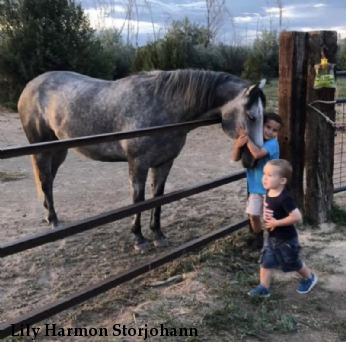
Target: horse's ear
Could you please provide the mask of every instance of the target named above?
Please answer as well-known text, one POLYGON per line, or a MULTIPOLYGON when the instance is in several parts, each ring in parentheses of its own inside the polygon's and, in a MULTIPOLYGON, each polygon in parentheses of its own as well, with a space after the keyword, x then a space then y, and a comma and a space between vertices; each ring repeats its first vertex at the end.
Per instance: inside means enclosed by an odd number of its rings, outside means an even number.
POLYGON ((250 96, 251 92, 256 88, 260 88, 261 89, 265 86, 266 82, 266 79, 262 79, 261 81, 256 84, 252 85, 248 88, 246 92, 246 96, 250 96))
POLYGON ((260 89, 261 89, 265 86, 266 82, 266 79, 263 79, 257 84, 260 89))

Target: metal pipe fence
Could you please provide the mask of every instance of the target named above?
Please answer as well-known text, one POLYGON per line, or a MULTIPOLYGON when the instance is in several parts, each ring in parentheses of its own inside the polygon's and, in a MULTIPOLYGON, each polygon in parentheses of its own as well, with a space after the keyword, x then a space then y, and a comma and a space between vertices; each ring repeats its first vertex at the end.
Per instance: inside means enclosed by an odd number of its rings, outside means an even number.
MULTIPOLYGON (((85 301, 163 265, 207 244, 230 234, 247 225, 249 220, 244 220, 233 224, 228 225, 185 244, 151 260, 109 277, 103 281, 78 291, 13 319, 0 323, 0 339, 4 338, 20 330, 23 325, 36 323, 77 305, 85 301)), ((245 178, 245 171, 241 170, 230 175, 212 180, 192 187, 183 189, 141 202, 68 224, 54 230, 48 230, 34 234, 27 235, 22 238, 0 245, 0 258, 5 257, 51 242, 92 229, 110 222, 166 204, 245 178)), ((70 148, 123 139, 128 139, 145 135, 158 134, 167 131, 177 129, 190 130, 197 127, 210 125, 222 122, 220 118, 209 119, 157 127, 153 127, 136 131, 112 133, 86 137, 15 147, 11 147, 0 149, 0 159, 12 158, 61 148, 70 148)))
MULTIPOLYGON (((334 193, 338 193, 346 190, 346 148, 344 148, 346 141, 346 134, 345 130, 339 130, 335 138, 334 155, 334 170, 333 175, 334 193)), ((336 98, 336 123, 341 126, 346 127, 346 97, 336 98)), ((346 71, 337 71, 336 74, 338 76, 346 76, 346 71)), ((344 96, 346 94, 341 94, 344 96)))

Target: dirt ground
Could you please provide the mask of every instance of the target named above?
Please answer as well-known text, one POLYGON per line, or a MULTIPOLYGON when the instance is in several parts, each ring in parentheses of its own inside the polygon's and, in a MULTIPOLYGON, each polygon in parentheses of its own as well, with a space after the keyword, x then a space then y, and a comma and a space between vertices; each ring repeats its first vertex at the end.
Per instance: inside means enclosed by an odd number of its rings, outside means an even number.
MULTIPOLYGON (((111 333, 113 324, 123 324, 127 327, 156 327, 162 324, 171 328, 194 327, 198 328, 198 337, 172 337, 164 340, 181 341, 254 341, 259 339, 269 341, 346 341, 346 248, 345 227, 326 224, 321 227, 301 227, 300 232, 304 258, 315 270, 321 282, 310 295, 302 296, 294 292, 297 280, 295 275, 276 275, 273 287, 273 300, 256 302, 250 300, 243 294, 256 283, 258 253, 246 250, 243 242, 247 233, 245 229, 198 252, 170 264, 42 322, 33 326, 38 327, 54 323, 61 327, 107 327, 111 333), (154 281, 180 274, 184 276, 182 281, 159 287, 150 286, 154 281)), ((0 281, 0 322, 13 318, 76 291, 160 254, 168 249, 153 248, 145 254, 138 254, 133 249, 133 237, 129 230, 130 217, 57 242, 48 244, 1 260, 0 281)), ((59 218, 64 222, 71 222, 130 204, 126 163, 101 163, 85 159, 71 152, 59 171, 54 185, 55 205, 59 218)), ((162 226, 173 248, 229 223, 243 219, 246 194, 245 180, 241 180, 231 184, 164 206, 162 217, 162 226)), ((0 161, 0 239, 1 243, 50 228, 42 221, 44 212, 41 200, 37 199, 30 162, 27 156, 0 161)), ((195 129, 188 136, 187 144, 175 162, 167 183, 166 193, 240 170, 242 166, 229 160, 232 143, 223 133, 219 125, 195 129)), ((0 115, 0 147, 27 144, 18 115, 1 110, 0 115)), ((143 337, 47 337, 40 334, 37 340, 92 341, 142 341, 143 337)), ((150 238, 149 213, 143 213, 142 226, 145 235, 150 238)), ((10 337, 6 341, 31 341, 31 337, 10 337)), ((344 204, 345 195, 336 196, 337 203, 344 204)), ((152 337, 152 341, 163 341, 164 337, 152 337)), ((149 181, 146 198, 150 197, 149 181)))

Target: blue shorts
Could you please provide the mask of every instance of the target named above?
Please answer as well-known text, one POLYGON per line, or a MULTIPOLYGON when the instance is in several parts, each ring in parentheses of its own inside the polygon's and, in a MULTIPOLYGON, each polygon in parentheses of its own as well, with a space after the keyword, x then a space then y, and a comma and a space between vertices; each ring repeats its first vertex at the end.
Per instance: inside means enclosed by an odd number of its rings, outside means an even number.
POLYGON ((297 271, 302 268, 303 264, 299 257, 299 252, 301 248, 298 241, 297 237, 290 239, 286 240, 282 240, 270 237, 269 234, 266 234, 264 245, 262 252, 261 251, 260 266, 263 268, 271 269, 274 268, 280 268, 284 272, 290 272, 297 271))

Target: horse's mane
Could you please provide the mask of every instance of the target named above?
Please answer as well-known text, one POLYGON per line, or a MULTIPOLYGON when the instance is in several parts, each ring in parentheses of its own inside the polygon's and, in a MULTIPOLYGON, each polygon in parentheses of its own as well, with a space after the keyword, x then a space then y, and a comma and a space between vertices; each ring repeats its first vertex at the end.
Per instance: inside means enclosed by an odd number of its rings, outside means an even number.
POLYGON ((229 81, 233 81, 238 84, 244 82, 244 85, 248 84, 239 78, 226 73, 201 70, 176 70, 174 71, 155 71, 144 73, 141 73, 149 76, 149 80, 152 82, 150 86, 154 93, 162 95, 166 99, 171 101, 173 96, 176 94, 182 94, 185 103, 188 107, 198 109, 202 111, 206 111, 217 106, 216 101, 216 91, 217 87, 229 81))

